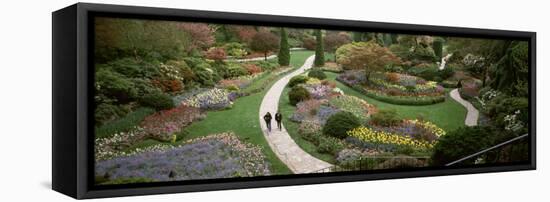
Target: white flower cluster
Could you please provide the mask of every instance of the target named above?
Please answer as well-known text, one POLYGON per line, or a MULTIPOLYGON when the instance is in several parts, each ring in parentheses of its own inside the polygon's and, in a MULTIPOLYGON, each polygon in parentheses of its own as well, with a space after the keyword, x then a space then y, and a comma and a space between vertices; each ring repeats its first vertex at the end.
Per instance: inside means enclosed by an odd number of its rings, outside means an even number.
POLYGON ((490 90, 481 95, 480 98, 478 97, 475 98, 478 100, 482 107, 485 107, 487 102, 491 100, 500 94, 500 92, 496 90, 492 89, 490 89, 490 90))
POLYGON ((124 147, 129 145, 130 143, 140 139, 144 137, 144 132, 143 128, 139 127, 135 127, 135 128, 128 132, 122 132, 114 134, 110 137, 104 138, 97 138, 95 141, 95 147, 94 145, 95 153, 95 159, 98 160, 110 158, 117 156, 121 154, 120 150, 124 147))
POLYGON ((520 120, 517 119, 517 117, 521 112, 522 111, 518 110, 513 113, 515 114, 506 115, 504 118, 505 126, 505 130, 512 131, 517 131, 521 129, 524 125, 524 123, 520 120))
POLYGON ((339 95, 344 95, 344 93, 340 88, 336 87, 331 90, 335 93, 341 94, 339 95))
POLYGON ((167 65, 163 63, 161 63, 160 66, 160 72, 167 77, 172 79, 179 80, 183 80, 183 78, 180 73, 175 66, 169 65, 167 65))

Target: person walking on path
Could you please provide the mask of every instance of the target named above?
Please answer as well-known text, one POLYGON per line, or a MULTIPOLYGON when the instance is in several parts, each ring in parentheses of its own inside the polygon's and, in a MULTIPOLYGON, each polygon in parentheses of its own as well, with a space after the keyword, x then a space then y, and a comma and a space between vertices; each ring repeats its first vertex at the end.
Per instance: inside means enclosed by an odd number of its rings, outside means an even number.
POLYGON ((272 116, 269 111, 268 113, 267 111, 266 115, 263 116, 265 117, 263 117, 266 123, 267 129, 268 127, 269 132, 271 132, 271 122, 272 116))
POLYGON ((278 111, 275 116, 275 121, 276 119, 278 129, 281 131, 282 129, 281 125, 282 119, 282 114, 278 111))

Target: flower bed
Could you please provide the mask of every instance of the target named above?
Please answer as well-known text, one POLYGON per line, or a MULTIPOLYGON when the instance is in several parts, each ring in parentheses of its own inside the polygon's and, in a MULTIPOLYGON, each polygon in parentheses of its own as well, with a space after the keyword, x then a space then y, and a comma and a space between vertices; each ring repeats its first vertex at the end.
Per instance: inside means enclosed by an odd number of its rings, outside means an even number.
MULTIPOLYGON (((406 105, 427 105, 434 104, 445 101, 444 89, 434 82, 427 82, 423 84, 414 84, 414 87, 405 87, 398 84, 388 82, 374 76, 368 84, 366 84, 366 79, 364 75, 364 71, 347 71, 339 75, 336 79, 342 83, 374 99, 393 104, 406 105)), ((410 79, 412 76, 407 75, 397 79, 400 81, 410 79)), ((414 77, 420 81, 421 79, 414 77)), ((405 81, 406 83, 411 81, 405 81)))
POLYGON ((349 71, 345 71, 345 72, 338 75, 336 79, 338 81, 339 81, 344 84, 350 86, 352 86, 365 83, 366 82, 365 71, 363 70, 353 70, 349 71))
POLYGON ((326 62, 324 66, 320 68, 322 69, 321 70, 330 72, 339 73, 343 72, 343 68, 337 64, 333 62, 326 62))
POLYGON ((298 122, 309 121, 317 123, 321 125, 324 125, 329 117, 334 114, 340 111, 340 110, 328 104, 328 100, 324 99, 321 100, 311 99, 309 100, 303 101, 297 104, 296 110, 290 118, 293 121, 298 122))
POLYGON ((390 151, 394 151, 401 147, 408 147, 419 150, 427 150, 431 149, 435 145, 435 141, 427 141, 421 140, 398 134, 383 131, 379 131, 362 126, 347 132, 349 137, 355 138, 359 140, 364 144, 363 147, 377 148, 377 150, 390 151))
POLYGON ((331 92, 333 92, 331 87, 327 85, 323 85, 319 82, 318 84, 308 84, 308 83, 300 85, 303 87, 309 92, 312 98, 317 99, 324 99, 329 98, 333 93, 331 92))
POLYGON ((177 95, 172 97, 172 99, 174 103, 175 106, 178 106, 182 104, 182 101, 187 100, 196 95, 207 91, 210 89, 208 88, 197 88, 188 91, 182 94, 177 95))
POLYGON ((379 126, 375 125, 370 125, 371 128, 375 130, 399 135, 430 142, 436 141, 440 137, 446 134, 444 130, 432 123, 427 121, 421 121, 414 119, 416 120, 404 120, 399 124, 394 126, 386 127, 379 126))
POLYGON ((197 108, 209 110, 216 110, 225 109, 231 107, 232 103, 228 98, 229 93, 227 90, 218 88, 213 88, 209 90, 195 95, 182 100, 181 104, 185 106, 195 107, 197 108))
POLYGON ((143 129, 144 128, 138 127, 134 127, 133 129, 127 132, 122 132, 116 133, 110 137, 100 138, 95 139, 94 149, 95 151, 95 157, 96 161, 111 158, 120 154, 120 151, 130 146, 134 143, 145 138, 146 134, 143 129))
POLYGON ((354 96, 344 95, 340 95, 342 96, 336 96, 331 98, 329 101, 330 104, 344 111, 347 111, 352 113, 357 117, 364 123, 372 113, 376 110, 374 106, 361 99, 354 96))
POLYGON ((107 160, 97 161, 95 169, 95 176, 107 176, 108 180, 112 180, 128 178, 143 178, 150 179, 154 181, 168 181, 221 178, 259 176, 270 175, 269 166, 265 159, 260 147, 241 142, 233 133, 224 133, 208 136, 187 141, 185 144, 178 146, 156 146, 121 155, 107 160))
POLYGON ((141 122, 141 126, 146 134, 153 138, 164 141, 172 140, 176 133, 180 132, 184 127, 190 124, 194 121, 202 119, 206 116, 204 112, 194 107, 188 107, 183 105, 169 110, 164 110, 148 116, 141 122))

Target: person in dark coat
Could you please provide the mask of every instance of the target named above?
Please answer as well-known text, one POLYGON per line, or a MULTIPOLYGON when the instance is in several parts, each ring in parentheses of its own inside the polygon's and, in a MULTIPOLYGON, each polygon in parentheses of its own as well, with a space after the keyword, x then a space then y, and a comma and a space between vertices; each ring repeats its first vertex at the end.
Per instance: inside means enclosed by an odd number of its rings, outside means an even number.
POLYGON ((281 130, 282 130, 281 124, 282 122, 282 114, 279 112, 277 112, 275 116, 275 121, 276 119, 278 129, 281 130))
POLYGON ((270 112, 268 112, 263 116, 265 117, 263 117, 266 123, 267 129, 268 127, 269 132, 271 132, 271 124, 272 114, 271 116, 270 112))

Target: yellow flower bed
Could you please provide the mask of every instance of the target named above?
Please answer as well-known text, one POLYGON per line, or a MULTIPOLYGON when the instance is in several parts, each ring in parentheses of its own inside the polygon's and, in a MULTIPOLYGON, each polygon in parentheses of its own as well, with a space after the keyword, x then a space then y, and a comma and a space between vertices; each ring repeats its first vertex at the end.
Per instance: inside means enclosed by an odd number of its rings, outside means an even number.
POLYGON ((420 121, 416 119, 412 120, 407 120, 414 124, 418 125, 428 130, 433 132, 437 137, 440 137, 446 134, 446 132, 441 128, 430 122, 426 121, 420 121))
POLYGON ((416 140, 409 137, 403 136, 397 134, 389 133, 381 131, 376 131, 363 126, 362 126, 347 132, 348 136, 354 137, 362 141, 377 144, 390 144, 400 146, 409 146, 413 148, 420 149, 430 149, 434 147, 435 142, 429 142, 420 140, 416 140))

